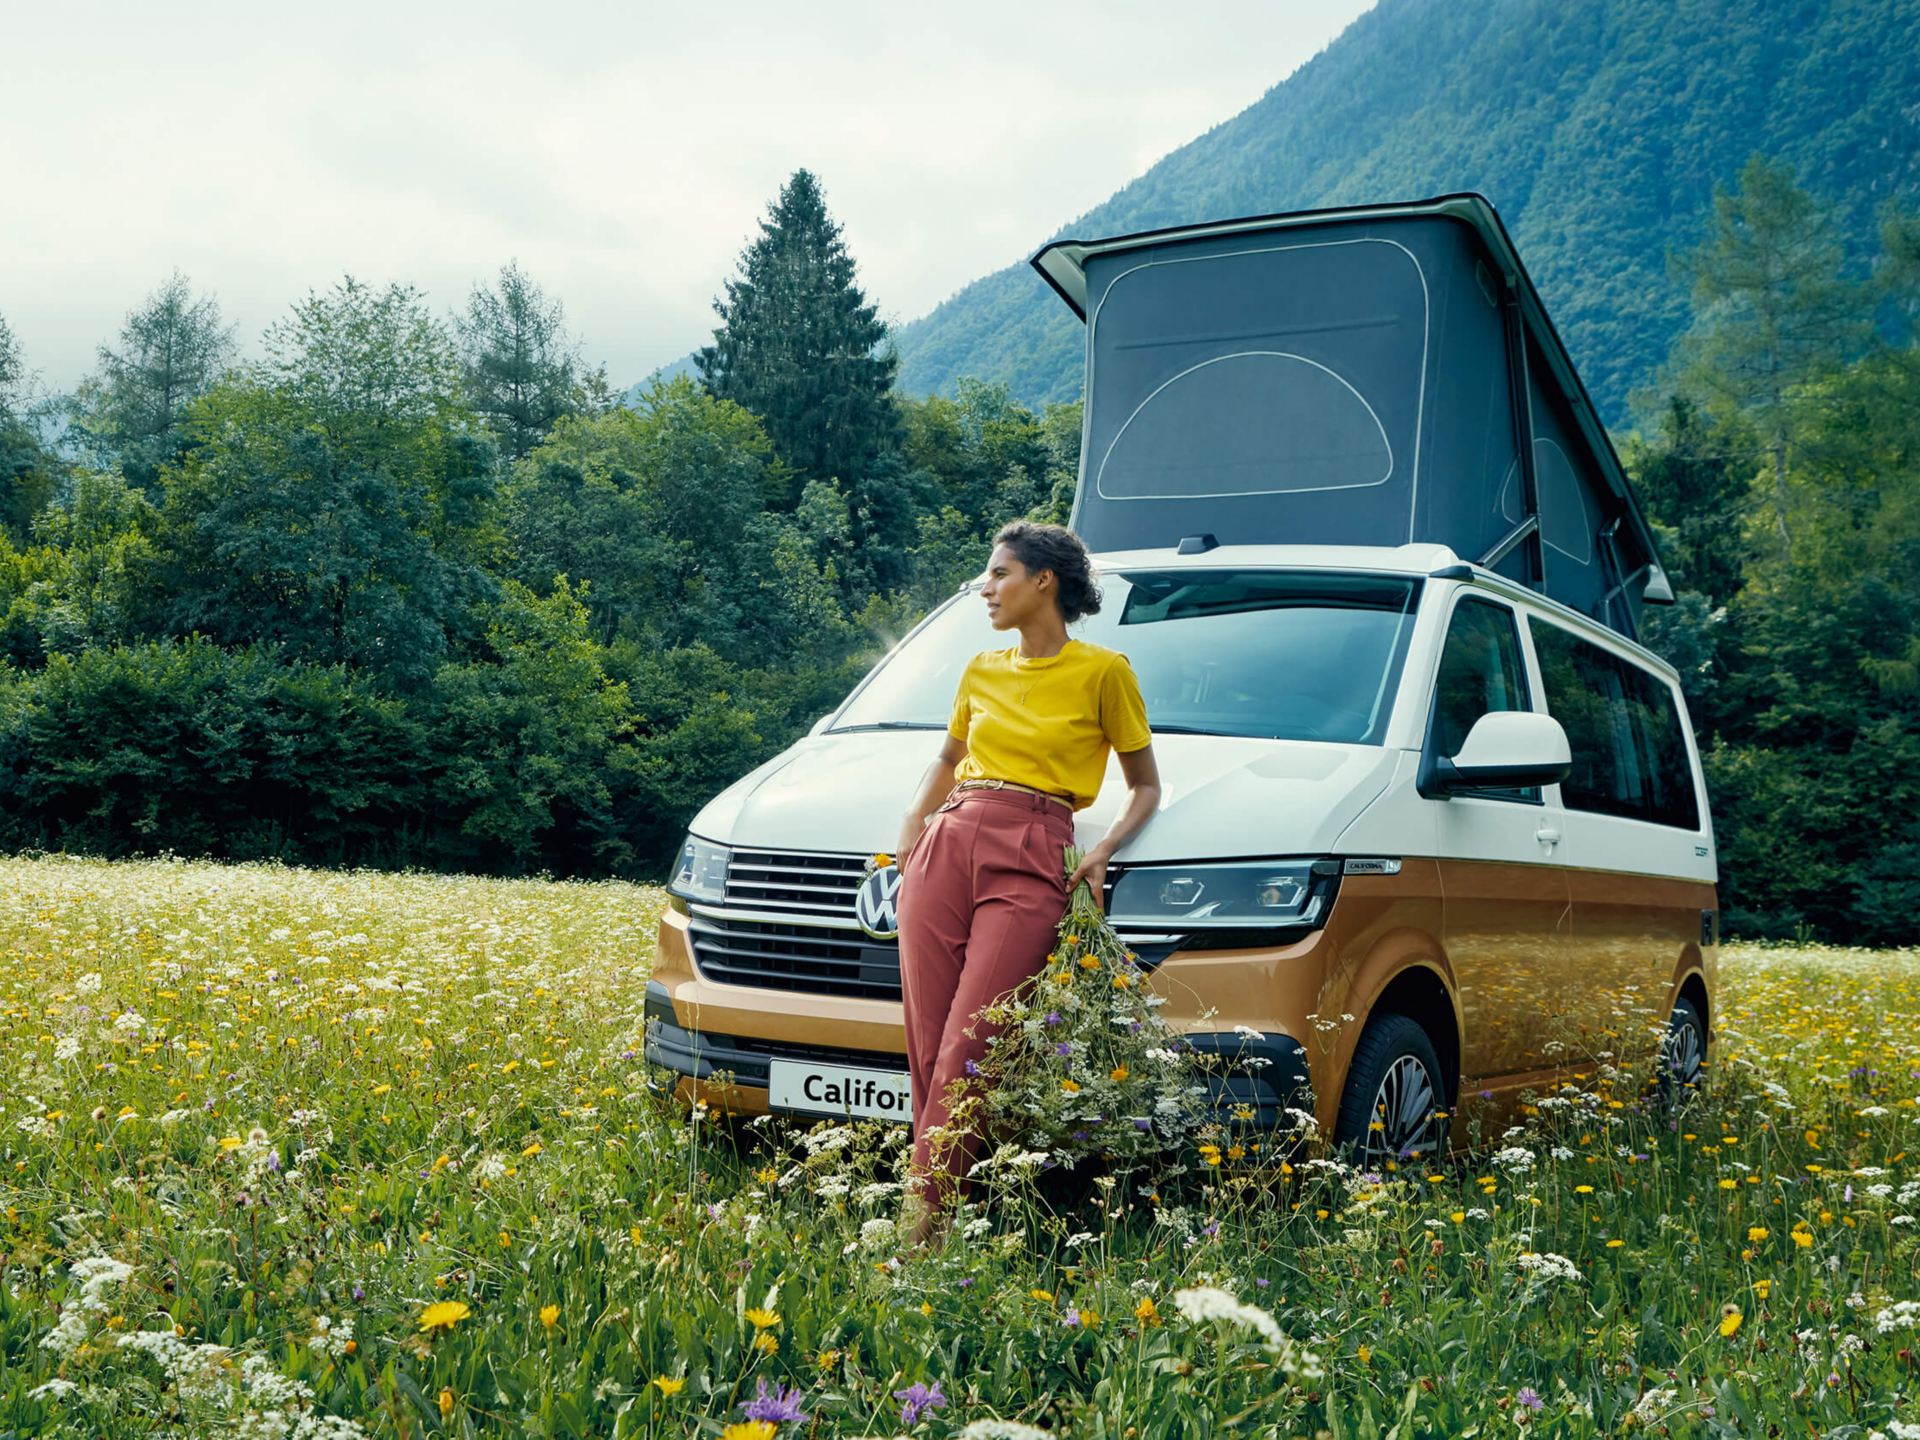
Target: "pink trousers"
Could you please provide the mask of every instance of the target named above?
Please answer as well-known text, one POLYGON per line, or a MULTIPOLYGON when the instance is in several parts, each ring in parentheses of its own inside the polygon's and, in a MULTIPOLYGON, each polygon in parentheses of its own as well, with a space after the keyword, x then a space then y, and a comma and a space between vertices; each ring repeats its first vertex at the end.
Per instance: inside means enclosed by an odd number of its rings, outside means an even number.
POLYGON ((904 1022, 912 1095, 913 1158, 909 1187, 933 1204, 948 1205, 971 1189, 964 1174, 979 1155, 981 1138, 976 1126, 943 1147, 931 1147, 927 1132, 949 1120, 948 1085, 986 1054, 986 1038, 998 1028, 974 1018, 977 1010, 1041 969, 1052 947, 1067 899, 1062 850, 1075 836, 1067 807, 1038 794, 1015 790, 971 789, 951 792, 908 855, 897 903, 904 1022))

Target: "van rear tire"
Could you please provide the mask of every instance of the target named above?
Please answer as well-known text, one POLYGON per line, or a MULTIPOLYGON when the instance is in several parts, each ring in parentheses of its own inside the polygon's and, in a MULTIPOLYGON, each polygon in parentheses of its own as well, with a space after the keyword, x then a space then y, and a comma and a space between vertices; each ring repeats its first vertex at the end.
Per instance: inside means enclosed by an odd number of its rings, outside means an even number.
POLYGON ((1659 1051, 1655 1084, 1656 1101, 1663 1113, 1672 1114, 1684 1109, 1697 1095, 1706 1065, 1707 1039, 1705 1023, 1693 1001, 1683 996, 1676 999, 1659 1051))
POLYGON ((1334 1146, 1364 1168, 1422 1157, 1436 1160, 1445 1153, 1449 1120, 1449 1088, 1433 1042, 1422 1026, 1406 1015, 1391 1013, 1372 1016, 1362 1034, 1349 1067, 1334 1133, 1334 1146))

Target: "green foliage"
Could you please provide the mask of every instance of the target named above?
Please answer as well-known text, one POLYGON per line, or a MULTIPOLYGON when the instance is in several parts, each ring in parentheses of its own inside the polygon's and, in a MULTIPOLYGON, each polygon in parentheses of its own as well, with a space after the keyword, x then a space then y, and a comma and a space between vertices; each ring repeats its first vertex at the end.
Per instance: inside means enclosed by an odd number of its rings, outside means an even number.
POLYGON ((1839 248, 1821 235, 1821 211, 1778 167, 1755 161, 1743 173, 1741 190, 1717 197, 1714 230, 1680 267, 1693 277, 1697 320, 1676 349, 1675 373, 1702 400, 1670 399, 1655 440, 1626 447, 1644 501, 1665 530, 1680 603, 1669 613, 1650 612, 1649 640, 1676 664, 1687 690, 1712 794, 1727 925, 1742 934, 1819 935, 1880 944, 1909 937, 1920 878, 1920 650, 1920 350, 1893 325, 1875 334, 1864 321, 1871 308, 1909 318, 1920 303, 1920 273, 1911 266, 1912 219, 1895 210, 1884 217, 1884 250, 1867 283, 1845 279, 1839 248))
MULTIPOLYGON (((1212 219, 1479 190, 1497 204, 1603 416, 1622 420, 1627 393, 1656 370, 1688 316, 1686 291, 1666 269, 1667 250, 1689 247, 1707 227, 1714 186, 1730 183, 1754 149, 1782 160, 1835 208, 1835 228, 1857 266, 1872 247, 1880 202, 1920 195, 1910 110, 1920 89, 1920 11, 1906 0, 1791 0, 1767 6, 1673 5, 1637 0, 1568 5, 1542 0, 1494 0, 1465 6, 1438 0, 1384 0, 1252 106, 1181 147, 1058 234, 1092 238, 1212 219)), ((965 375, 1004 381, 1027 404, 1077 397, 1083 379, 1084 327, 1023 262, 974 281, 928 315, 899 328, 900 386, 907 394, 950 393, 965 375)))

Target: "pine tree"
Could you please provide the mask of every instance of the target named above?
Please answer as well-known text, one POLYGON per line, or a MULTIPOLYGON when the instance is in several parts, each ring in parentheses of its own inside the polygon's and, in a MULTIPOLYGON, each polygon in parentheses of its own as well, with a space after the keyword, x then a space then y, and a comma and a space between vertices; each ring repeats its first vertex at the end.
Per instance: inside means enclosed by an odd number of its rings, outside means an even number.
POLYGON ((177 271, 127 316, 120 330, 118 349, 103 345, 98 348, 99 371, 81 385, 78 395, 78 427, 105 459, 119 461, 130 482, 154 490, 160 467, 177 459, 186 438, 185 420, 189 405, 210 390, 234 357, 233 328, 224 324, 217 301, 211 296, 195 297, 187 278, 177 271))
POLYGON ((495 287, 474 286, 465 314, 457 319, 462 375, 470 405, 488 421, 508 458, 517 460, 532 452, 561 417, 587 408, 586 393, 605 377, 580 373, 578 346, 566 332, 562 303, 548 298, 514 261, 503 267, 495 287))
POLYGON ((1747 160, 1734 191, 1717 190, 1707 238, 1676 267, 1691 281, 1695 323, 1676 345, 1682 389, 1700 396, 1720 416, 1739 416, 1754 427, 1766 452, 1771 473, 1774 517, 1783 553, 1791 546, 1789 473, 1793 435, 1805 424, 1800 411, 1814 381, 1861 353, 1871 334, 1872 290, 1842 275, 1842 249, 1827 210, 1796 185, 1791 167, 1756 153, 1747 160))
POLYGON ((725 297, 713 301, 722 324, 694 358, 706 387, 717 397, 732 400, 760 417, 778 453, 795 471, 788 507, 797 502, 806 478, 838 479, 847 490, 857 516, 875 460, 895 446, 897 421, 889 394, 899 359, 885 343, 888 330, 855 281, 855 264, 829 214, 817 178, 802 168, 784 185, 760 225, 760 234, 742 252, 738 276, 725 281, 725 297))

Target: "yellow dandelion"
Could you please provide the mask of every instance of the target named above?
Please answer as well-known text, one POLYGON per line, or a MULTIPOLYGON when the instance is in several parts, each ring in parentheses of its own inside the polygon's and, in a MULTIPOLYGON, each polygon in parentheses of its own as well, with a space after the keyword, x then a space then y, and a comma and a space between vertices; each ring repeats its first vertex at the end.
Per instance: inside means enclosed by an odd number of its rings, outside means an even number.
POLYGON ((779 1325, 781 1318, 777 1312, 757 1307, 749 1307, 744 1313, 747 1320, 759 1331, 779 1325))
POLYGON ((1053 1293, 1047 1290, 1039 1288, 1034 1288, 1029 1291, 1030 1298, 1040 1302, 1051 1304, 1054 1299, 1053 1293))
POLYGON ((1594 1187, 1590 1185, 1582 1184, 1574 1187, 1575 1194, 1590 1194, 1594 1193, 1594 1187))
POLYGON ((1737 1182, 1731 1178, 1723 1178, 1718 1183, 1718 1187, 1723 1190, 1732 1190, 1737 1189, 1737 1182))
POLYGON ((1764 1301, 1769 1298, 1772 1281, 1768 1279, 1762 1279, 1754 1282, 1752 1288, 1757 1298, 1764 1301))
POLYGON ((762 1331, 755 1335, 753 1343, 754 1348, 763 1354, 770 1355, 777 1353, 779 1345, 778 1337, 772 1331, 762 1331))
POLYGON ((1112 982, 1113 988, 1123 990, 1130 988, 1132 982, 1131 977, 1124 974, 1114 975, 1112 982))
POLYGON ((1621 1239, 1609 1239, 1606 1243, 1606 1248, 1622 1248, 1626 1242, 1621 1239))
POLYGON ((1155 1301, 1150 1297, 1145 1297, 1137 1305, 1133 1313, 1137 1319, 1147 1326, 1156 1326, 1162 1323, 1155 1301))
POLYGON ((1814 1238, 1810 1232, 1796 1229, 1791 1233, 1791 1237, 1796 1246, 1800 1248, 1811 1248, 1814 1243, 1814 1238))
POLYGON ((1466 1219, 1466 1213, 1462 1210, 1456 1210, 1450 1213, 1450 1220, 1455 1224, 1462 1224, 1466 1219))
POLYGON ((1730 1304, 1724 1307, 1718 1330, 1722 1336, 1730 1338, 1738 1332, 1743 1322, 1743 1314, 1736 1306, 1730 1304))
POLYGON ((1078 963, 1083 970, 1099 970, 1101 962, 1097 956, 1089 954, 1081 957, 1078 963))
POLYGON ((831 1369, 840 1357, 841 1351, 837 1349, 829 1349, 818 1352, 815 1357, 815 1362, 818 1368, 824 1371, 831 1369))
POLYGON ((451 1389, 442 1387, 438 1396, 438 1408, 443 1418, 450 1416, 455 1406, 455 1396, 451 1389))
POLYGON ((769 1165, 761 1168, 755 1172, 755 1178, 759 1183, 770 1185, 775 1183, 778 1178, 778 1170, 774 1167, 769 1165))
POLYGON ((776 1425, 772 1422, 761 1420, 751 1420, 729 1424, 721 1433, 721 1440, 774 1440, 776 1433, 776 1425))
POLYGON ((440 1301, 428 1305, 420 1314, 418 1323, 421 1331, 430 1333, 436 1331, 451 1331, 457 1323, 469 1317, 471 1313, 470 1307, 463 1301, 440 1301))
POLYGON ((876 853, 871 857, 873 864, 876 869, 884 868, 894 863, 894 857, 889 853, 876 853))
POLYGON ((1748 1242, 1757 1244, 1768 1238, 1770 1232, 1766 1226, 1750 1226, 1747 1233, 1748 1242))
POLYGON ((1062 1080, 1061 1087, 1063 1091, 1070 1094, 1078 1092, 1081 1088, 1078 1083, 1070 1078, 1062 1080))
POLYGON ((684 1387, 686 1383, 685 1379, 681 1377, 655 1376, 650 1383, 660 1391, 664 1397, 670 1398, 678 1394, 684 1387))
POLYGON ((557 1325, 560 1314, 560 1310, 557 1304, 550 1303, 542 1308, 538 1314, 543 1327, 550 1330, 557 1325))
POLYGON ((1130 1073, 1127 1066, 1123 1064, 1113 1068, 1110 1073, 1109 1079, 1116 1082, 1125 1081, 1130 1073))
POLYGON ((536 1139, 520 1151, 522 1158, 530 1158, 543 1152, 543 1145, 536 1139))

